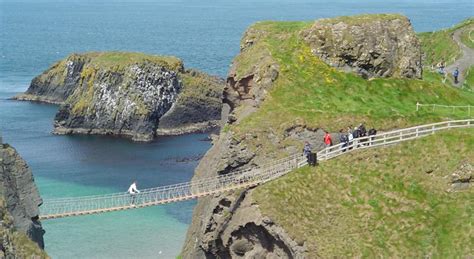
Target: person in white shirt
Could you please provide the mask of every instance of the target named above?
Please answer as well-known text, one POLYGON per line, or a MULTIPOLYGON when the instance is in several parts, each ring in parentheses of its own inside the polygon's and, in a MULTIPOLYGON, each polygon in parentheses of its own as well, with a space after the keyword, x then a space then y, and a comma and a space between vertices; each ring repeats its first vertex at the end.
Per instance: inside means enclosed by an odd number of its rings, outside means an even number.
POLYGON ((131 196, 131 204, 134 205, 135 205, 136 194, 140 193, 141 192, 137 189, 136 182, 137 181, 133 181, 133 182, 128 189, 128 191, 127 191, 131 196))

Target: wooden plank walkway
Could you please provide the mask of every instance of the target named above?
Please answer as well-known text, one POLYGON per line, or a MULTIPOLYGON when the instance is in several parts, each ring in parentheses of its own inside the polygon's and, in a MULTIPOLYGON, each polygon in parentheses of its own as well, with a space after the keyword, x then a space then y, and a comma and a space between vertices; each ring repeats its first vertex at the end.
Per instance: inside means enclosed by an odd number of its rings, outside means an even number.
MULTIPOLYGON (((132 196, 127 193, 118 193, 103 195, 68 198, 62 198, 46 200, 40 208, 40 220, 86 215, 130 209, 134 209, 187 200, 244 188, 249 188, 273 180, 307 164, 306 158, 301 154, 295 154, 268 164, 215 177, 199 179, 183 183, 142 190, 139 194, 135 195, 132 202, 132 196)), ((364 149, 391 145, 410 140, 434 134, 438 131, 459 128, 474 127, 474 119, 468 119, 442 122, 424 125, 386 132, 371 136, 356 139, 350 146, 344 147, 340 144, 323 149, 317 153, 318 161, 328 160, 344 154, 364 149)))

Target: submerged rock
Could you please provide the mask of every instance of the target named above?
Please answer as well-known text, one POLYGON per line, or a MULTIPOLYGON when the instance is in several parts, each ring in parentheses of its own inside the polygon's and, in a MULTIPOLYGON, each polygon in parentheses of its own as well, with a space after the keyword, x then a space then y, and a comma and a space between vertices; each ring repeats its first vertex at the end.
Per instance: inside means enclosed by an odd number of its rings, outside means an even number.
POLYGON ((182 62, 178 58, 147 55, 138 53, 105 52, 99 53, 73 54, 56 64, 33 80, 29 88, 25 93, 14 98, 18 100, 29 100, 61 104, 54 123, 54 133, 61 134, 79 133, 84 134, 106 134, 128 136, 137 141, 150 141, 157 135, 173 135, 206 130, 216 126, 215 121, 220 118, 221 102, 223 83, 217 78, 198 72, 184 69, 182 62))
POLYGON ((408 18, 400 15, 362 15, 351 17, 342 17, 317 20, 310 29, 303 31, 301 34, 305 41, 308 42, 314 54, 330 65, 348 71, 353 71, 367 78, 378 77, 391 77, 422 78, 422 57, 420 44, 408 18))
POLYGON ((1 246, 0 257, 2 257, 1 253, 8 258, 42 258, 48 256, 39 248, 44 248, 44 243, 43 236, 45 232, 42 227, 39 221, 39 207, 42 201, 34 181, 32 173, 25 161, 19 155, 14 148, 6 144, 2 144, 0 140, 0 242, 1 246))

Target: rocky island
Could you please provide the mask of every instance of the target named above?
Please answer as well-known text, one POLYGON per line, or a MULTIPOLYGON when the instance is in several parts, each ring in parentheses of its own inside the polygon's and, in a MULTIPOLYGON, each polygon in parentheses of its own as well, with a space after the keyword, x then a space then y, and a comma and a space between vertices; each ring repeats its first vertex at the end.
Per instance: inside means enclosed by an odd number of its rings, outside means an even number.
POLYGON ((18 95, 14 99, 61 104, 54 121, 54 134, 71 134, 75 133, 86 134, 120 135, 130 137, 136 141, 150 141, 157 135, 174 135, 208 130, 217 126, 217 122, 220 118, 223 83, 221 79, 193 70, 185 69, 181 60, 173 57, 156 56, 137 53, 111 52, 74 54, 56 63, 43 73, 32 80, 31 85, 25 93, 18 95))
POLYGON ((49 258, 43 250, 44 246, 43 235, 44 231, 39 220, 39 207, 42 201, 34 181, 32 173, 25 161, 22 159, 14 148, 7 144, 3 144, 0 136, 0 258, 49 258))
MULTIPOLYGON (((327 162, 315 168, 305 167, 269 183, 245 190, 200 198, 194 210, 193 219, 181 254, 181 258, 277 258, 376 257, 381 255, 389 257, 420 257, 436 255, 443 257, 460 257, 468 255, 469 231, 461 226, 472 217, 464 202, 472 203, 472 188, 460 193, 446 194, 452 183, 449 175, 468 164, 473 164, 473 133, 471 128, 390 148, 364 152, 327 162), (454 145, 449 139, 465 139, 463 143, 454 145), (442 241, 449 236, 456 245, 449 245, 442 241), (445 211, 457 211, 456 216, 448 216, 445 211), (456 149, 455 155, 442 151, 456 149)), ((474 103, 474 94, 447 87, 441 81, 433 81, 430 73, 425 79, 422 73, 422 53, 420 43, 407 18, 402 15, 366 15, 319 20, 314 22, 260 22, 249 27, 241 40, 241 52, 234 60, 228 76, 224 95, 225 125, 196 169, 194 178, 211 177, 254 167, 301 151, 304 141, 309 141, 316 151, 323 147, 323 130, 335 133, 350 126, 363 122, 382 131, 446 119, 444 115, 418 112, 414 109, 416 102, 460 105, 474 103)), ((451 118, 464 118, 453 114, 451 118)))

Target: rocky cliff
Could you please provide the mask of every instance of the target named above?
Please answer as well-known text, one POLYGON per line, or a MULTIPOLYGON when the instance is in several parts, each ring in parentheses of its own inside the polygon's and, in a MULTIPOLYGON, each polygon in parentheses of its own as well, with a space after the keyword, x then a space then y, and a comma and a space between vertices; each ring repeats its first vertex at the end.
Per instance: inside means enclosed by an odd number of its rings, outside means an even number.
POLYGON ((33 79, 29 88, 25 93, 14 98, 18 100, 29 100, 61 104, 54 123, 54 132, 58 134, 80 133, 85 134, 107 134, 128 136, 137 141, 150 141, 157 135, 181 134, 205 130, 216 126, 216 122, 220 117, 223 83, 218 79, 193 70, 185 70, 181 60, 173 57, 154 56, 137 53, 104 52, 97 53, 73 54, 55 64, 42 74, 33 79))
POLYGON ((303 37, 310 44, 313 53, 330 65, 349 71, 353 71, 367 78, 376 77, 391 77, 422 78, 421 45, 413 30, 410 22, 406 17, 398 15, 362 15, 354 17, 344 17, 329 19, 322 19, 315 22, 311 28, 302 32, 303 37))
POLYGON ((39 212, 38 208, 42 202, 35 184, 31 171, 25 161, 19 155, 16 150, 7 144, 0 143, 0 241, 0 253, 9 258, 47 258, 46 254, 39 248, 44 248, 43 236, 44 232, 38 219, 39 212))
MULTIPOLYGON (((406 42, 413 45, 394 45, 388 60, 375 61, 378 57, 368 57, 369 63, 388 62, 387 71, 366 69, 373 75, 387 77, 368 80, 360 76, 333 68, 324 58, 315 55, 309 35, 315 23, 299 22, 261 22, 249 27, 241 42, 241 52, 234 60, 228 76, 224 96, 223 121, 225 125, 196 169, 194 178, 211 177, 261 165, 296 152, 301 152, 304 141, 309 141, 316 151, 323 147, 323 129, 334 133, 361 122, 382 130, 420 123, 424 120, 432 121, 434 115, 425 118, 406 108, 413 105, 413 99, 436 100, 442 99, 447 103, 474 101, 474 96, 467 97, 441 85, 406 78, 411 70, 413 78, 421 71, 415 61, 400 75, 394 67, 399 60, 411 60, 411 54, 403 54, 405 49, 420 47, 416 40, 406 42), (426 92, 419 89, 431 89, 426 92)), ((309 180, 296 184, 283 178, 276 184, 266 184, 251 189, 216 195, 199 199, 195 208, 182 253, 182 258, 316 258, 322 256, 357 257, 357 254, 343 254, 327 252, 327 246, 334 246, 329 242, 318 242, 312 237, 321 235, 329 240, 333 240, 326 229, 331 226, 337 227, 341 224, 333 220, 335 209, 345 205, 331 203, 331 199, 325 199, 326 205, 312 208, 313 199, 306 197, 308 193, 320 193, 332 197, 334 190, 328 186, 338 185, 330 180, 320 185, 312 185, 309 180), (292 210, 283 208, 291 204, 292 210), (285 211, 281 216, 277 211, 285 211), (273 203, 265 202, 271 199, 273 203)), ((379 42, 376 35, 367 33, 368 39, 359 39, 362 51, 366 40, 372 42, 375 50, 383 50, 385 42, 379 42)), ((395 38, 401 28, 392 24, 381 22, 378 29, 395 38)), ((378 238, 373 231, 365 240, 357 238, 356 245, 372 247, 378 238)), ((364 225, 365 221, 358 215, 350 214, 350 218, 357 218, 357 224, 364 225)), ((333 45, 334 50, 326 48, 328 52, 345 51, 333 45)), ((413 33, 409 27, 404 29, 409 36, 413 33)), ((334 143, 338 143, 338 134, 333 134, 334 143)), ((360 17, 353 17, 353 23, 359 23, 360 17)), ((372 20, 379 20, 379 15, 373 15, 372 20)), ((309 177, 318 177, 317 172, 313 172, 309 177)), ((347 24, 351 24, 350 18, 344 18, 347 24)), ((352 49, 347 49, 347 56, 351 55, 352 49)), ((404 24, 406 18, 397 18, 404 24)), ((343 195, 350 191, 345 189, 343 195)), ((346 245, 341 241, 338 245, 346 245)))

